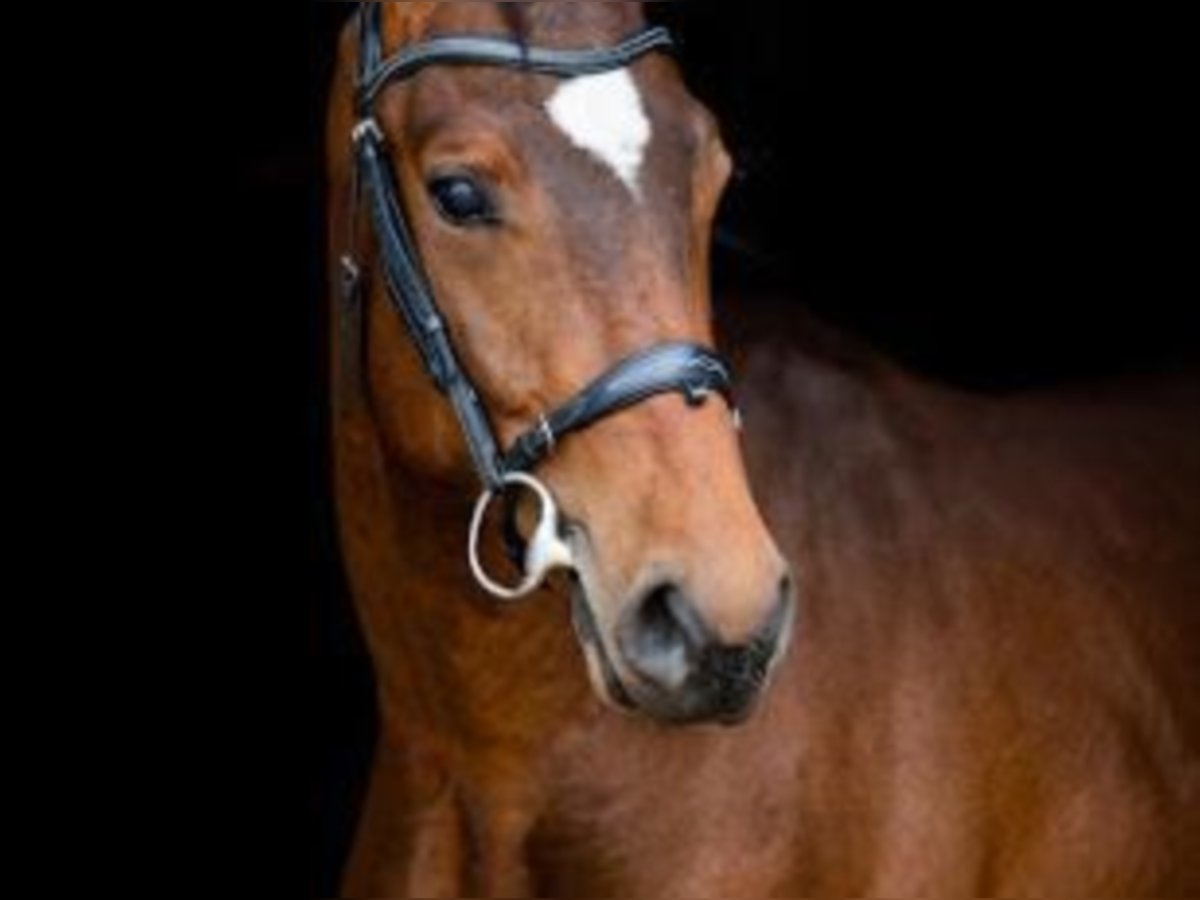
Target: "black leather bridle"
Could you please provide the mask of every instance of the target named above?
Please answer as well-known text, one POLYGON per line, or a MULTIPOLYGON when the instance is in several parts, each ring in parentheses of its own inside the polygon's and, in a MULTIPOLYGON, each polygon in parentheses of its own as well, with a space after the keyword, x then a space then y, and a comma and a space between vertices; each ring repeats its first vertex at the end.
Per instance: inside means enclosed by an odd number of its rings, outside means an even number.
MULTIPOLYGON (((555 410, 545 414, 502 453, 480 398, 460 363, 422 267, 385 152, 385 138, 373 115, 375 100, 386 87, 431 65, 494 66, 565 78, 606 72, 632 63, 646 53, 674 46, 665 28, 645 28, 615 46, 595 49, 555 49, 527 46, 509 38, 479 35, 437 36, 384 57, 380 2, 363 2, 359 10, 359 59, 355 102, 358 121, 352 133, 356 157, 356 194, 369 207, 389 296, 403 320, 434 384, 448 397, 460 423, 475 466, 485 486, 485 497, 501 492, 517 473, 529 473, 564 436, 655 395, 680 392, 690 405, 700 405, 711 392, 721 393, 733 408, 729 370, 723 360, 707 347, 687 342, 667 342, 647 347, 620 361, 555 410)), ((352 252, 342 259, 347 291, 359 292, 362 286, 362 274, 352 252)))

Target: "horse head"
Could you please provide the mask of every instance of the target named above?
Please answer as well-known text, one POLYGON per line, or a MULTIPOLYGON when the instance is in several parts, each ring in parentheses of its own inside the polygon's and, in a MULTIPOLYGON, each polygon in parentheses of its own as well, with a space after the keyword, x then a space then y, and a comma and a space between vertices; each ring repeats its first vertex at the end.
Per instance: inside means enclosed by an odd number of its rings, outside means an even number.
MULTIPOLYGON (((537 437, 542 443, 526 462, 560 513, 554 528, 569 566, 573 617, 594 687, 604 700, 666 721, 739 720, 748 712, 788 639, 794 606, 789 572, 759 513, 744 472, 735 412, 723 398, 680 390, 678 371, 647 375, 654 390, 637 390, 569 434, 550 433, 548 416, 602 378, 599 393, 615 390, 614 364, 650 350, 653 365, 717 367, 715 355, 668 361, 653 348, 708 348, 714 343, 708 274, 710 229, 731 165, 713 117, 688 91, 671 56, 628 42, 646 28, 639 5, 623 3, 367 3, 379 45, 374 51, 350 30, 341 51, 343 72, 358 72, 359 110, 346 98, 335 102, 330 134, 347 149, 334 153, 335 177, 348 179, 355 164, 348 133, 367 138, 394 188, 396 211, 418 258, 450 346, 470 419, 474 403, 484 412, 475 443, 462 440, 462 417, 431 385, 425 371, 441 350, 414 351, 413 322, 393 313, 368 317, 366 379, 391 463, 431 480, 466 482, 480 466, 481 442, 503 450, 537 437), (510 65, 471 56, 472 44, 453 44, 463 36, 482 37, 491 56, 515 55, 510 65), (615 47, 630 48, 627 57, 583 67, 587 53, 615 47), (577 54, 567 72, 553 70, 557 51, 577 54), (389 72, 379 66, 397 51, 410 54, 389 72), (432 63, 419 54, 432 46, 444 55, 432 63)), ((359 258, 372 310, 389 306, 388 294, 407 290, 380 262, 379 219, 359 258)), ((537 505, 524 497, 514 518, 528 536, 537 505)))

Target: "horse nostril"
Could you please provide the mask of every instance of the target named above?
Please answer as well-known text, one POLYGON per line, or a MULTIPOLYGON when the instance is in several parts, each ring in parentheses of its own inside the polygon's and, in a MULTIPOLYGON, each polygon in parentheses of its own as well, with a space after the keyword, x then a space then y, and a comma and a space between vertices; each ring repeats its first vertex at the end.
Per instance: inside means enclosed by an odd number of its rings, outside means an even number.
POLYGON ((779 639, 784 629, 790 625, 796 604, 796 592, 791 574, 788 570, 779 579, 776 608, 769 619, 763 633, 763 637, 768 637, 773 641, 779 639))
POLYGON ((666 582, 651 589, 641 598, 618 638, 622 652, 630 666, 637 674, 667 690, 678 689, 688 678, 697 652, 707 641, 707 636, 694 608, 681 589, 674 583, 666 582))

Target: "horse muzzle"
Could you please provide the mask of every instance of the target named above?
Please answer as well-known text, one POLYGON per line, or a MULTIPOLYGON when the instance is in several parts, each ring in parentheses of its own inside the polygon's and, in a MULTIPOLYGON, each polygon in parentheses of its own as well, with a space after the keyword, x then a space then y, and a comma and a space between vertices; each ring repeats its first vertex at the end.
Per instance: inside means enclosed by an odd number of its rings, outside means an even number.
POLYGON ((581 580, 573 581, 572 612, 576 632, 585 652, 594 688, 615 708, 641 713, 655 720, 676 724, 714 722, 729 725, 741 723, 752 713, 790 639, 796 607, 789 576, 780 578, 777 600, 766 620, 748 638, 733 644, 720 639, 679 585, 666 581, 649 589, 619 619, 611 641, 602 633, 581 580))

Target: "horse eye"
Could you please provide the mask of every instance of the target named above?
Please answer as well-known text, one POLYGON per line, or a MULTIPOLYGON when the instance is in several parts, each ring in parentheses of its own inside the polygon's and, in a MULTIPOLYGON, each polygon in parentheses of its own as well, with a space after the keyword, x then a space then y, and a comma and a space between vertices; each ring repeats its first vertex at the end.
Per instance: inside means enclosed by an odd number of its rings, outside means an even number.
POLYGON ((434 177, 428 184, 428 189, 440 214, 445 220, 454 225, 494 224, 499 220, 496 211, 488 195, 481 186, 469 177, 460 175, 434 177))

